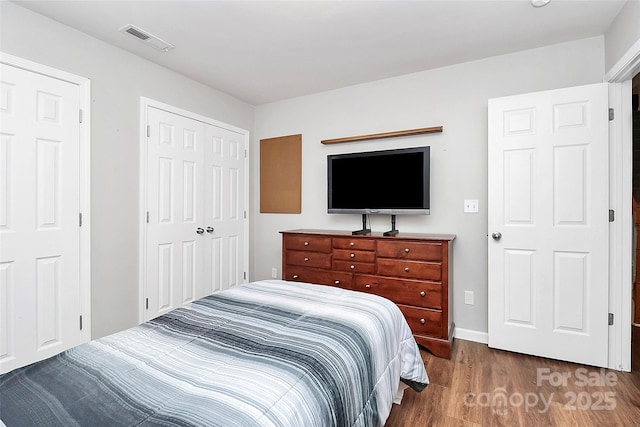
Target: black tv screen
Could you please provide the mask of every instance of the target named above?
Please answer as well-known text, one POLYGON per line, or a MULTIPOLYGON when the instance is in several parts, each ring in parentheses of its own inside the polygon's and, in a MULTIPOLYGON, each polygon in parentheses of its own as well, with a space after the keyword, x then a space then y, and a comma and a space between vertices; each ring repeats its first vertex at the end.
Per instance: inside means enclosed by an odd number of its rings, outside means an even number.
POLYGON ((332 155, 327 156, 328 176, 328 213, 394 214, 430 214, 430 206, 429 179, 430 175, 430 146, 423 147, 332 155))

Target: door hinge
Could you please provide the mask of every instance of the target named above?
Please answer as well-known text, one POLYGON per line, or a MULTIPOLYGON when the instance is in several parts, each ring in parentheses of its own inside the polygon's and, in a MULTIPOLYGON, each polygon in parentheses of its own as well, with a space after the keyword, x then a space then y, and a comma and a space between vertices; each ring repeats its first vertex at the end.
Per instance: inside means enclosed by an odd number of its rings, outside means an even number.
POLYGON ((149 307, 149 300, 150 299, 146 298, 146 302, 145 304, 147 311, 149 307))
POLYGON ((147 211, 146 214, 146 223, 149 223, 150 217, 149 211, 147 211))
POLYGON ((79 227, 82 227, 83 221, 82 213, 79 213, 79 227))
POLYGON ((609 121, 613 121, 614 119, 614 110, 613 108, 609 108, 608 111, 608 117, 609 121))
POLYGON ((247 213, 245 209, 244 214, 244 219, 248 218, 247 217, 247 213))
POLYGON ((83 111, 81 108, 79 111, 79 123, 83 123, 83 111))
POLYGON ((79 325, 81 331, 83 328, 83 322, 82 315, 80 315, 79 320, 79 325))
POLYGON ((244 157, 247 158, 247 151, 245 148, 244 153, 244 157))
POLYGON ((147 125, 146 130, 146 136, 149 137, 150 137, 150 125, 147 125))
POLYGON ((615 218, 615 214, 614 210, 611 210, 610 208, 609 213, 609 222, 614 222, 615 218))
POLYGON ((614 325, 614 314, 612 313, 608 313, 608 324, 609 326, 614 325))
POLYGON ((247 277, 247 273, 245 272, 243 272, 243 277, 245 281, 247 277))

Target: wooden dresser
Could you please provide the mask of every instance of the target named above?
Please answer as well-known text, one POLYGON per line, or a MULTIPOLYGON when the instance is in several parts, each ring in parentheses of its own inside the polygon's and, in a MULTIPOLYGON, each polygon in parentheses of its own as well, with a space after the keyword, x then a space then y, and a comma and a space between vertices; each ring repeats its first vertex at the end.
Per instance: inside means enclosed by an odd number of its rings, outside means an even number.
POLYGON ((452 301, 452 288, 449 283, 452 276, 452 245, 455 235, 401 234, 394 236, 383 236, 381 232, 364 235, 353 235, 345 231, 319 230, 294 230, 283 231, 282 258, 283 279, 327 285, 376 294, 394 301, 403 313, 413 333, 417 343, 425 347, 437 356, 450 358, 454 329, 449 301, 452 301))

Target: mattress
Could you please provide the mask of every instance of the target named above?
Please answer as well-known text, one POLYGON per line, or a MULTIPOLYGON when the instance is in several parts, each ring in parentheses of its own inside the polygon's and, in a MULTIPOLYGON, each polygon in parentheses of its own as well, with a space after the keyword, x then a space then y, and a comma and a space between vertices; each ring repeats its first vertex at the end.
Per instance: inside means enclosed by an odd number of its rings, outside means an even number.
POLYGON ((382 426, 389 415, 395 394, 408 386, 419 392, 429 383, 417 346, 403 316, 395 304, 378 296, 318 285, 271 280, 241 285, 206 297, 135 327, 79 346, 47 359, 0 376, 0 418, 8 426, 156 426, 220 426, 229 427, 270 426, 279 427, 382 426))

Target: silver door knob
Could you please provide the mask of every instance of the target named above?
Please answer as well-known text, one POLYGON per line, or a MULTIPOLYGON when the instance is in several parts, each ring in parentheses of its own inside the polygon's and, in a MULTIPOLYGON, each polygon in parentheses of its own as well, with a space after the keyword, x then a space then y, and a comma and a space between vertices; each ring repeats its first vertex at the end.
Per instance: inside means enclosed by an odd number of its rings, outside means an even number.
POLYGON ((500 240, 502 236, 503 235, 499 232, 493 232, 491 235, 491 237, 495 240, 500 240))
POLYGON ((198 227, 196 230, 196 233, 200 235, 203 234, 205 230, 202 228, 198 227))
POLYGON ((208 233, 212 233, 214 232, 214 228, 210 226, 209 227, 208 226, 206 230, 208 233))

